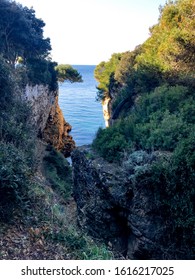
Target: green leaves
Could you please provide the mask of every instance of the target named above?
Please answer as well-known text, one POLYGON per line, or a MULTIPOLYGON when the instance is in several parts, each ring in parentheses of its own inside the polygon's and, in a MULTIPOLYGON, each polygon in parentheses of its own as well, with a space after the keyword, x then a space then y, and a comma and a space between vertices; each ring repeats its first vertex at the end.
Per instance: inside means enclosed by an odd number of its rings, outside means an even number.
POLYGON ((192 96, 186 87, 180 86, 171 87, 165 86, 155 88, 155 91, 140 97, 134 106, 134 109, 128 114, 124 115, 122 120, 118 120, 114 125, 105 130, 101 129, 98 131, 97 136, 93 143, 95 148, 100 154, 102 156, 109 161, 119 160, 122 155, 122 151, 129 150, 129 148, 150 150, 151 151, 155 150, 174 151, 178 144, 183 139, 187 139, 194 128, 194 113, 195 101, 192 96))
POLYGON ((0 4, 0 50, 5 58, 13 65, 15 63, 17 56, 22 56, 25 60, 30 57, 43 58, 47 57, 51 49, 50 41, 47 37, 46 40, 43 36, 43 28, 45 24, 41 19, 37 19, 35 15, 35 11, 26 7, 23 7, 15 2, 2 0, 0 4))
POLYGON ((82 77, 79 72, 70 65, 64 64, 60 64, 55 67, 55 69, 57 72, 57 77, 59 82, 61 82, 68 81, 72 83, 77 82, 83 82, 82 77))
POLYGON ((151 58, 155 59, 160 62, 161 66, 166 70, 182 71, 193 72, 194 65, 195 59, 194 53, 195 43, 195 21, 193 15, 195 11, 194 0, 188 0, 184 1, 180 0, 170 3, 166 4, 162 10, 159 20, 158 24, 152 28, 151 32, 151 36, 143 45, 143 53, 139 56, 139 61, 146 59, 148 60, 151 58))
POLYGON ((119 53, 117 54, 113 54, 111 58, 108 62, 102 62, 95 68, 94 75, 96 79, 99 83, 97 87, 98 91, 98 100, 102 100, 107 97, 109 97, 109 96, 113 89, 115 85, 117 85, 114 75, 117 65, 118 65, 121 58, 121 54, 119 53))
POLYGON ((53 91, 57 90, 58 86, 57 81, 57 74, 55 70, 55 66, 58 64, 49 60, 43 59, 31 58, 29 59, 28 59, 26 64, 27 68, 26 70, 27 72, 29 83, 34 85, 39 84, 41 84, 49 86, 49 89, 53 91))
POLYGON ((64 200, 68 200, 70 197, 72 190, 72 175, 70 166, 69 166, 67 161, 62 154, 58 152, 54 149, 52 147, 48 147, 46 156, 44 157, 43 161, 44 167, 44 171, 48 181, 50 182, 52 188, 61 196, 64 200))
POLYGON ((30 180, 30 176, 31 172, 30 167, 28 163, 28 158, 26 153, 20 149, 17 148, 14 144, 1 141, 0 144, 0 220, 6 221, 12 218, 12 212, 14 207, 18 206, 21 208, 24 206, 23 201, 31 184, 30 180))
POLYGON ((125 136, 123 132, 121 133, 119 126, 114 126, 106 129, 102 129, 100 128, 97 133, 96 138, 93 142, 93 148, 104 158, 108 161, 111 162, 115 162, 120 161, 120 160, 123 155, 124 150, 128 148, 128 143, 125 136))

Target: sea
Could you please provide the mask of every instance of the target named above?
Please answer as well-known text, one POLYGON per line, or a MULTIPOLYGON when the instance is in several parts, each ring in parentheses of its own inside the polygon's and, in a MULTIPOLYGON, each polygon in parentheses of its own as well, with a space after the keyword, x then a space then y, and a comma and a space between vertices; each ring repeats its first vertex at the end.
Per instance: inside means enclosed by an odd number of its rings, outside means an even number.
POLYGON ((64 116, 65 120, 72 126, 72 130, 70 133, 76 143, 76 146, 80 146, 84 145, 91 144, 94 138, 99 127, 105 128, 105 122, 104 122, 102 106, 100 102, 96 101, 97 89, 96 90, 97 83, 94 77, 95 65, 73 65, 74 68, 82 75, 83 81, 82 83, 71 83, 66 81, 59 85, 59 104, 64 116))

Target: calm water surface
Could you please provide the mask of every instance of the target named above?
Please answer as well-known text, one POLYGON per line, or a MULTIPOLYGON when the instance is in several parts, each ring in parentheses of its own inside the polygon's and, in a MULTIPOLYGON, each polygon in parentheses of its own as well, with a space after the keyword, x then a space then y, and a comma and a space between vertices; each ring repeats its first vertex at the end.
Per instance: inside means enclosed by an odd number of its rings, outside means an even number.
POLYGON ((64 116, 65 120, 71 124, 72 128, 71 134, 77 146, 79 146, 87 144, 91 144, 99 127, 105 127, 102 110, 102 105, 96 101, 96 94, 97 90, 96 87, 97 83, 94 78, 94 72, 95 66, 90 66, 82 65, 76 66, 72 66, 82 75, 83 79, 83 83, 73 83, 65 82, 59 86, 59 104, 64 116))

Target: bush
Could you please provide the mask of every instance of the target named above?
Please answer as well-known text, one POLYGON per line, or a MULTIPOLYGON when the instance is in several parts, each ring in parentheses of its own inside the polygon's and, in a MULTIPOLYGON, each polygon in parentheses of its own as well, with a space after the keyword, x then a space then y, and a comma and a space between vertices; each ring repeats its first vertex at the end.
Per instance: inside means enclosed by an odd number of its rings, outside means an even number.
POLYGON ((163 242, 165 246, 173 249, 170 254, 176 258, 187 259, 191 259, 193 255, 193 244, 194 240, 193 233, 195 220, 194 213, 194 207, 195 191, 194 187, 195 177, 195 136, 193 132, 187 139, 181 141, 177 146, 169 162, 160 162, 153 165, 150 186, 153 186, 156 199, 155 203, 158 209, 161 210, 161 214, 166 222, 167 225, 165 235, 163 242), (171 237, 170 239, 166 239, 166 235, 171 237))
POLYGON ((51 186, 62 198, 66 200, 70 197, 72 190, 72 179, 71 168, 68 163, 67 161, 61 153, 56 151, 53 147, 49 146, 48 149, 47 154, 44 158, 44 168, 46 177, 49 181, 51 185, 51 186))
POLYGON ((21 208, 25 207, 24 201, 25 201, 27 193, 31 183, 30 182, 31 170, 28 163, 29 159, 28 157, 22 149, 17 148, 14 144, 1 141, 0 144, 0 219, 7 222, 12 218, 13 210, 16 206, 21 208))
POLYGON ((164 112, 164 113, 160 112, 157 114, 151 114, 150 118, 151 118, 149 122, 145 124, 138 124, 136 127, 136 140, 139 146, 146 149, 151 150, 158 150, 158 149, 162 150, 173 151, 177 144, 182 138, 186 137, 190 128, 183 120, 181 116, 174 114, 170 114, 169 110, 164 112))
POLYGON ((57 232, 53 232, 49 237, 50 238, 57 242, 59 242, 63 244, 67 249, 74 259, 85 260, 109 260, 113 259, 113 255, 112 254, 104 244, 96 244, 92 239, 82 232, 77 230, 76 228, 70 226, 66 229, 63 229, 57 232))
POLYGON ((13 91, 13 83, 12 70, 10 66, 6 63, 0 55, 0 110, 3 110, 8 103, 12 103, 13 91))
POLYGON ((115 161, 119 161, 122 155, 124 150, 135 149, 145 149, 149 151, 157 150, 172 151, 177 147, 178 143, 184 139, 187 139, 190 133, 194 130, 195 106, 195 102, 192 93, 186 87, 180 86, 174 86, 170 87, 166 86, 161 86, 163 87, 156 88, 154 92, 139 97, 135 104, 134 108, 122 119, 115 122, 113 126, 104 130, 100 129, 97 134, 96 138, 93 143, 93 146, 96 151, 107 160, 112 162, 115 161))
POLYGON ((181 107, 183 107, 184 103, 190 96, 190 94, 188 88, 183 86, 171 86, 163 85, 165 86, 158 87, 152 92, 142 95, 140 99, 136 102, 136 111, 139 117, 140 114, 141 116, 141 121, 146 123, 149 119, 150 114, 154 114, 156 112, 164 112, 168 110, 171 114, 172 113, 178 112, 181 107))
POLYGON ((114 162, 119 161, 124 151, 124 150, 127 146, 127 142, 124 135, 120 133, 116 127, 109 127, 111 128, 104 129, 100 128, 97 133, 96 138, 93 142, 92 146, 100 155, 101 156, 110 162, 114 162))

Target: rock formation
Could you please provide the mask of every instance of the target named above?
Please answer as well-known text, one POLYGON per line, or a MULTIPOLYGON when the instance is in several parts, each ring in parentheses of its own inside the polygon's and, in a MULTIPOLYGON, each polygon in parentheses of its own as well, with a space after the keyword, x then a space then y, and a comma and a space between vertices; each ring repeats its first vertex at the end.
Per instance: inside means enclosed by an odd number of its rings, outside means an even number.
POLYGON ((148 154, 143 151, 139 151, 132 154, 121 168, 117 165, 108 163, 94 155, 90 147, 81 147, 72 153, 74 188, 74 197, 77 203, 78 219, 79 224, 82 228, 87 230, 92 236, 103 239, 117 251, 129 259, 162 259, 165 251, 160 245, 160 241, 163 236, 165 226, 162 221, 160 213, 156 209, 154 194, 152 190, 147 184, 146 178, 150 175, 150 164, 159 157, 156 153, 148 154), (143 179, 137 180, 138 176, 143 179))
POLYGON ((117 97, 117 94, 119 94, 115 91, 110 91, 109 94, 109 96, 105 97, 102 101, 103 114, 105 122, 105 126, 108 127, 112 125, 114 121, 113 117, 113 113, 114 113, 112 109, 112 106, 115 101, 117 97))
POLYGON ((36 127, 38 132, 38 136, 48 143, 54 146, 58 150, 62 152, 66 157, 70 156, 71 151, 75 148, 75 142, 69 134, 71 130, 71 126, 65 121, 61 110, 58 103, 58 91, 50 91, 47 86, 41 85, 31 86, 27 85, 25 89, 25 98, 29 103, 32 109, 33 116, 33 120, 32 120, 36 127))
POLYGON ((111 116, 110 103, 111 99, 107 97, 108 98, 105 98, 102 102, 103 115, 105 123, 105 126, 108 127, 109 127, 110 123, 111 116))
POLYGON ((58 101, 58 97, 56 96, 54 104, 51 109, 49 115, 46 125, 45 129, 43 131, 42 136, 45 141, 55 147, 55 148, 63 153, 65 157, 69 157, 71 152, 75 147, 75 143, 69 133, 70 132, 72 127, 64 119, 63 114, 59 106, 58 101))

